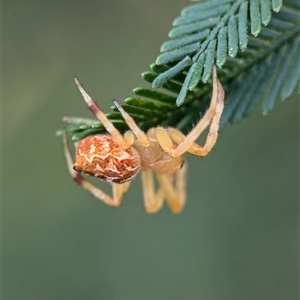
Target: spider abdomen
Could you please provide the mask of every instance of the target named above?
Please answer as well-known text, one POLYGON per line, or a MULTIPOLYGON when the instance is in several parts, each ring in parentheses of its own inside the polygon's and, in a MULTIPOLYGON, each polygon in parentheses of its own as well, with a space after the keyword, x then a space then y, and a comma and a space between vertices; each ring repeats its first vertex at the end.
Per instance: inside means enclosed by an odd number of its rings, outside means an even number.
POLYGON ((122 183, 132 180, 140 170, 140 158, 138 153, 135 149, 131 147, 127 149, 121 149, 117 143, 109 136, 105 135, 93 135, 85 138, 79 142, 76 148, 76 161, 72 168, 78 172, 81 172, 103 180, 107 182, 122 183))

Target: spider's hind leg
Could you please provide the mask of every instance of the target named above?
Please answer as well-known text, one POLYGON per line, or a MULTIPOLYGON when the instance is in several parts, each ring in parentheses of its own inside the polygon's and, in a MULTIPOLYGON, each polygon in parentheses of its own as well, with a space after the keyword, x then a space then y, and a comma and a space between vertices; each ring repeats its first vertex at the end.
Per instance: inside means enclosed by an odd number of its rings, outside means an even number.
POLYGON ((97 104, 97 103, 93 101, 93 100, 83 87, 79 81, 75 76, 74 80, 79 90, 87 105, 90 110, 101 122, 106 129, 111 135, 115 142, 117 142, 119 146, 123 149, 128 149, 131 145, 126 141, 118 130, 106 116, 97 104))

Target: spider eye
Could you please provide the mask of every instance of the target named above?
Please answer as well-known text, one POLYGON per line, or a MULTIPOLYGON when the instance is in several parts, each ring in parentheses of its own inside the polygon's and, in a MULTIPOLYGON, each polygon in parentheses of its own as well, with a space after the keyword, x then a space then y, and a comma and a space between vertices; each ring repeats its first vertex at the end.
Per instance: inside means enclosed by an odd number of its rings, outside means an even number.
POLYGON ((103 135, 96 135, 87 137, 79 142, 76 149, 76 160, 73 169, 79 172, 81 172, 103 180, 107 182, 122 183, 132 180, 140 170, 140 158, 136 150, 131 147, 127 149, 121 149, 117 143, 109 136, 103 135))

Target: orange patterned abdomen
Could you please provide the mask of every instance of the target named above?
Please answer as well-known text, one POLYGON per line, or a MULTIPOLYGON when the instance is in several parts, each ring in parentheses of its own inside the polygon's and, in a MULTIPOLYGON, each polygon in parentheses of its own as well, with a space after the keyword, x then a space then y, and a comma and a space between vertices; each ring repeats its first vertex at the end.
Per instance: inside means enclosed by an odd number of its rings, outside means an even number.
POLYGON ((81 172, 103 180, 107 182, 122 183, 129 181, 140 171, 140 158, 136 150, 131 147, 125 150, 120 148, 118 144, 109 136, 103 135, 93 135, 85 138, 79 142, 76 148, 76 161, 72 168, 78 172, 81 172))

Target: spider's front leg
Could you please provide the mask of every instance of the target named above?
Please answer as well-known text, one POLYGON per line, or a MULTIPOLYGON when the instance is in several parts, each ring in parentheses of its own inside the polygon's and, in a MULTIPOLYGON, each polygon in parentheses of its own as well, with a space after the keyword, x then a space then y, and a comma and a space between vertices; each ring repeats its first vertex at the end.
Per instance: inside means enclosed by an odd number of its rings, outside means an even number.
POLYGON ((67 140, 66 132, 63 132, 62 136, 63 138, 63 145, 64 153, 67 164, 68 169, 71 176, 73 180, 85 189, 90 192, 93 196, 110 206, 116 207, 121 205, 123 194, 129 189, 130 181, 120 184, 112 183, 112 189, 113 195, 112 197, 107 194, 100 189, 95 186, 84 178, 78 172, 73 169, 73 161, 71 157, 70 151, 67 140))
POLYGON ((159 211, 163 205, 164 199, 168 205, 170 209, 173 213, 180 213, 183 209, 185 205, 186 199, 185 185, 186 179, 186 164, 184 164, 181 169, 174 174, 169 174, 155 173, 159 184, 159 188, 155 192, 155 188, 153 176, 153 171, 148 170, 146 171, 142 171, 142 181, 144 201, 145 208, 148 213, 155 213, 159 211))
POLYGON ((161 189, 155 192, 155 188, 153 175, 153 171, 149 170, 145 171, 142 171, 141 174, 142 181, 143 195, 145 209, 147 213, 151 213, 152 214, 158 212, 161 208, 163 204, 163 194, 161 189))
POLYGON ((176 129, 170 128, 167 130, 161 127, 157 127, 155 131, 158 142, 164 151, 173 157, 178 157, 182 155, 186 152, 189 152, 195 155, 204 156, 210 152, 217 139, 220 119, 224 106, 224 97, 225 95, 222 86, 217 77, 216 67, 214 65, 213 70, 213 91, 210 106, 202 118, 186 137, 176 129), (210 124, 209 132, 204 146, 193 143, 210 124), (176 148, 173 144, 172 139, 177 144, 176 148))
POLYGON ((174 213, 180 213, 185 206, 186 200, 186 177, 187 165, 185 162, 182 167, 173 174, 166 174, 156 173, 158 181, 164 197, 170 209, 174 213))

